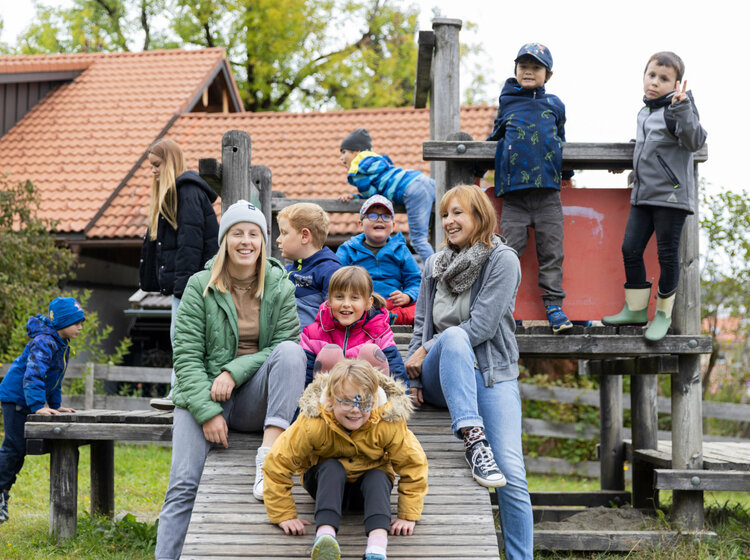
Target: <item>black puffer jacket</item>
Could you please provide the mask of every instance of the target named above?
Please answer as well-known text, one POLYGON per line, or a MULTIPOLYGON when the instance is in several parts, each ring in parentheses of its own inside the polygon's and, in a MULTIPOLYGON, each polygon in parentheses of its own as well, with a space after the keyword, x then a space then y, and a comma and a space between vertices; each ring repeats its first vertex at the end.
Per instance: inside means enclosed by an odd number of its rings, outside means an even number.
POLYGON ((216 254, 218 247, 218 221, 212 205, 218 196, 195 171, 190 170, 185 172, 176 179, 177 200, 177 229, 172 228, 168 222, 160 214, 156 240, 151 241, 148 231, 143 244, 140 266, 140 288, 146 291, 158 291, 166 295, 172 294, 180 299, 191 275, 203 269, 205 263, 216 254))

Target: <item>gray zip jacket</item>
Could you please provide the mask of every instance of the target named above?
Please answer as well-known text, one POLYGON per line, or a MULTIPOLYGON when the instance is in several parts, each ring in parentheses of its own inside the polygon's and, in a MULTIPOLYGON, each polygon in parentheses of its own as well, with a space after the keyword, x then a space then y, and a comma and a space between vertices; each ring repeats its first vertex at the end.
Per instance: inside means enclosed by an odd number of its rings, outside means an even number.
MULTIPOLYGON (((473 347, 476 361, 488 388, 496 382, 511 380, 518 378, 518 349, 515 337, 515 322, 513 318, 516 296, 521 280, 521 272, 519 259, 515 250, 500 242, 488 258, 471 288, 470 299, 470 318, 458 326, 466 331, 473 347)), ((432 314, 437 281, 432 275, 437 254, 428 258, 425 264, 418 298, 416 303, 413 335, 409 345, 407 360, 421 345, 429 353, 439 335, 435 334, 432 314)), ((412 380, 412 386, 421 386, 418 380, 412 380)))
POLYGON ((673 93, 650 102, 639 112, 637 120, 638 125, 633 163, 634 175, 634 185, 631 195, 631 205, 636 206, 642 205, 659 206, 684 210, 691 214, 695 212, 694 172, 693 153, 701 148, 706 140, 707 134, 699 122, 699 116, 691 95, 688 91, 688 98, 682 102, 675 105, 670 105, 673 93), (671 133, 667 124, 668 119, 674 121, 674 134, 671 133))

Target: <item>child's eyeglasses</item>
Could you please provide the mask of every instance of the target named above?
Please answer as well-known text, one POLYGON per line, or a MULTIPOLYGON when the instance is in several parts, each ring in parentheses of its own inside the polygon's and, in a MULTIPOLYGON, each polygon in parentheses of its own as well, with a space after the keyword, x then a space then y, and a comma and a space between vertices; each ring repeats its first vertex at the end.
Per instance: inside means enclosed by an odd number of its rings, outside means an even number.
POLYGON ((363 397, 358 395, 352 399, 342 399, 335 397, 336 401, 342 410, 346 412, 353 410, 355 407, 360 409, 365 414, 370 412, 373 408, 374 400, 372 397, 363 397))
POLYGON ((394 220, 394 216, 390 214, 367 213, 362 215, 361 217, 366 218, 374 222, 381 218, 383 222, 390 222, 394 220))

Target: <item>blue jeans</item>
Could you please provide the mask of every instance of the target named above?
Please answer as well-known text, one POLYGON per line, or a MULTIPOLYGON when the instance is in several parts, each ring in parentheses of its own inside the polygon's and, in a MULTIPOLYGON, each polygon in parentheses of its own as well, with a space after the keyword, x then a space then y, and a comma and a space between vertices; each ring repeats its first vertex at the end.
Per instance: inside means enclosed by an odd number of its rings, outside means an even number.
POLYGON ((441 333, 422 364, 423 397, 425 401, 436 406, 448 407, 452 422, 451 428, 460 439, 460 428, 471 426, 483 426, 499 468, 508 480, 506 486, 496 489, 498 500, 507 560, 533 559, 533 518, 523 458, 521 402, 517 380, 496 382, 492 387, 485 387, 483 374, 474 367, 475 357, 467 333, 459 327, 452 327, 441 333))
POLYGON ((425 175, 421 175, 405 188, 403 199, 406 210, 409 228, 410 242, 420 257, 423 264, 427 259, 434 251, 428 240, 428 236, 431 214, 433 210, 435 199, 435 181, 425 175))
POLYGON ((2 402, 2 408, 5 436, 0 449, 0 491, 9 491, 13 484, 24 463, 26 452, 26 441, 24 435, 24 429, 27 416, 32 411, 27 407, 23 407, 11 402, 2 402))
MULTIPOLYGON (((259 432, 270 426, 287 429, 292 421, 305 383, 306 355, 299 345, 290 341, 284 341, 277 346, 260 369, 245 383, 233 391, 229 400, 223 403, 223 415, 230 429, 246 432, 259 432)), ((172 455, 169 484, 159 519, 155 559, 160 560, 175 560, 180 557, 207 455, 212 445, 205 438, 202 427, 188 410, 176 407, 174 411, 172 442, 172 455)))

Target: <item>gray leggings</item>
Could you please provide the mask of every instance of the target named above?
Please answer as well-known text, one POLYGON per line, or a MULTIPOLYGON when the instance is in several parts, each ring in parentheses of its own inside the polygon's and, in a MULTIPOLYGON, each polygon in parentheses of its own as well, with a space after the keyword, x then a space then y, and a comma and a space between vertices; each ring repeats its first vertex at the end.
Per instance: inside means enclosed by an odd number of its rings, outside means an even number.
MULTIPOLYGON (((304 385, 306 366, 306 355, 299 345, 288 340, 278 345, 253 377, 233 392, 229 400, 223 403, 223 415, 230 429, 248 432, 258 432, 269 426, 274 426, 284 429, 288 428, 294 416, 304 385)), ((176 560, 180 557, 191 516, 192 510, 207 454, 212 445, 205 439, 202 427, 187 410, 177 407, 174 411, 172 457, 169 484, 159 521, 155 558, 159 560, 176 560)))

